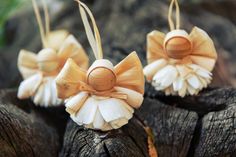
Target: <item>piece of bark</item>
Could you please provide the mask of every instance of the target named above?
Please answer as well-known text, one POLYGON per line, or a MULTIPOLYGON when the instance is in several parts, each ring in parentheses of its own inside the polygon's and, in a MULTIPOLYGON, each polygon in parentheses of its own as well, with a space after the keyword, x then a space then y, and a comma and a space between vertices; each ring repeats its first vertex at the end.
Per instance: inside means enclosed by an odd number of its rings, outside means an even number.
POLYGON ((70 119, 69 121, 66 130, 64 138, 64 142, 62 150, 59 157, 101 157, 99 156, 108 157, 148 157, 149 155, 148 145, 147 140, 148 142, 148 137, 143 125, 138 119, 134 118, 129 121, 128 124, 119 129, 106 132, 104 132, 88 129, 78 125, 70 119))
MULTIPOLYGON (((196 123, 193 134, 193 138, 188 149, 188 156, 203 157, 226 157, 230 156, 234 157, 236 152, 236 100, 236 89, 232 88, 214 88, 205 90, 196 96, 188 96, 184 98, 180 98, 175 96, 166 96, 161 92, 156 92, 148 83, 145 88, 148 89, 146 96, 157 99, 166 104, 178 108, 182 108, 194 112, 198 113, 198 119, 193 123, 196 123)), ((149 112, 146 107, 141 111, 147 114, 150 118, 149 119, 154 119, 157 114, 153 116, 149 114, 156 110, 151 108, 149 112)), ((155 136, 155 128, 158 128, 157 122, 150 123, 151 120, 147 120, 147 123, 151 126, 153 130, 155 136)), ((163 123, 169 119, 165 117, 161 117, 160 120, 163 123)), ((163 139, 166 141, 162 136, 156 135, 156 142, 159 139, 163 139)), ((157 143, 158 152, 160 154, 162 150, 157 143)), ((181 126, 186 126, 181 124, 177 124, 177 128, 181 126)), ((193 132, 189 132, 185 135, 189 136, 193 132)), ((164 152, 162 156, 167 156, 164 152)), ((174 111, 175 114, 179 112, 174 111)), ((169 130, 165 132, 172 132, 169 130)), ((162 125, 158 127, 162 127, 162 125)), ((170 143, 173 144, 173 142, 170 143)))
POLYGON ((197 145, 196 144, 196 148, 194 156, 197 157, 209 157, 207 156, 216 157, 235 157, 236 155, 236 104, 234 104, 236 103, 232 104, 224 110, 216 112, 211 112, 209 113, 205 116, 204 117, 201 122, 201 131, 199 137, 199 141, 197 145))
POLYGON ((61 147, 63 139, 63 137, 67 121, 69 115, 65 110, 65 109, 64 105, 59 106, 55 107, 50 107, 44 108, 46 107, 35 106, 35 105, 30 99, 20 100, 17 97, 17 90, 15 89, 3 89, 5 90, 0 90, 0 103, 3 104, 11 104, 16 106, 21 109, 25 112, 40 118, 45 124, 50 126, 54 128, 59 136, 59 140, 60 146, 61 147))
POLYGON ((186 110, 170 106, 163 103, 155 99, 145 98, 144 102, 139 111, 138 109, 138 114, 144 121, 150 128, 151 126, 155 139, 155 143, 157 147, 158 155, 161 157, 182 157, 187 156, 191 141, 194 135, 194 131, 198 120, 198 116, 195 112, 191 112, 186 110))
POLYGON ((203 117, 199 122, 200 125, 195 129, 198 130, 196 136, 198 137, 195 143, 194 147, 196 148, 194 152, 194 157, 209 157, 207 156, 215 157, 236 157, 236 90, 232 88, 222 88, 220 89, 213 90, 202 96, 198 98, 202 101, 205 100, 205 103, 220 105, 224 106, 224 108, 220 109, 210 112, 203 117))
POLYGON ((59 149, 59 138, 58 134, 54 128, 46 124, 42 118, 33 112, 29 108, 25 111, 19 108, 18 105, 27 105, 26 100, 24 103, 15 99, 9 95, 6 90, 1 90, 0 95, 0 138, 0 156, 9 157, 15 157, 19 156, 30 157, 38 157, 42 156, 47 157, 56 157, 58 153, 59 149))

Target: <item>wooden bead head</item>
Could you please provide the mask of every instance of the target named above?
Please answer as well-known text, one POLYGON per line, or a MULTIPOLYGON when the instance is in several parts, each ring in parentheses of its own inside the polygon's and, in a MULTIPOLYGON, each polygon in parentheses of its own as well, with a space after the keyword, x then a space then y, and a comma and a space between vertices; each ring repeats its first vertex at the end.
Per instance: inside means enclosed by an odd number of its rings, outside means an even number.
POLYGON ((190 39, 189 36, 186 31, 182 30, 173 30, 167 34, 165 38, 164 45, 165 50, 169 57, 176 59, 181 59, 190 54, 192 49, 192 44, 190 39))
POLYGON ((92 64, 87 73, 87 83, 95 89, 95 90, 100 91, 104 91, 109 90, 113 88, 116 82, 116 76, 114 72, 114 68, 112 64, 109 60, 102 59, 98 59, 100 60, 97 60, 92 64))
POLYGON ((39 69, 44 72, 52 72, 58 69, 59 63, 58 58, 56 53, 53 49, 47 48, 46 48, 42 50, 38 53, 38 59, 37 57, 38 65, 39 69))

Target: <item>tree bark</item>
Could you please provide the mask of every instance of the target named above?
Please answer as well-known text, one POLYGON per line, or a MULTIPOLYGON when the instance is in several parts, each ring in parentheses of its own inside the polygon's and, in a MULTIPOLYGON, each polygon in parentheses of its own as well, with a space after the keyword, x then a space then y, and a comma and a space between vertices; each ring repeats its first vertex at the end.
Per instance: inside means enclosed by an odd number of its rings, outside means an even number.
POLYGON ((27 105, 27 102, 23 102, 16 100, 14 95, 12 95, 11 91, 5 90, 1 90, 0 93, 0 126, 1 130, 0 135, 0 156, 9 157, 15 157, 19 156, 30 157, 38 157, 42 156, 47 157, 56 157, 58 153, 59 147, 59 138, 58 134, 55 129, 45 123, 43 119, 33 112, 29 108, 25 111, 19 108, 18 105, 27 105))
POLYGON ((134 117, 128 124, 119 129, 106 132, 97 131, 89 129, 79 126, 71 120, 68 122, 64 138, 64 142, 62 150, 59 157, 86 157, 91 156, 98 157, 102 156, 111 157, 109 156, 116 157, 149 157, 148 143, 147 145, 148 140, 148 136, 144 128, 144 126, 139 120, 134 117))

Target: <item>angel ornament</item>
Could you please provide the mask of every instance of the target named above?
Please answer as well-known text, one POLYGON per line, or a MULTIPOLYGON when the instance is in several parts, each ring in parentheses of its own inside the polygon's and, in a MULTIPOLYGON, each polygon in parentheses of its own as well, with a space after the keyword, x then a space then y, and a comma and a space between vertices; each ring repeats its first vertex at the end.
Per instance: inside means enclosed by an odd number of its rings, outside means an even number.
POLYGON ((156 90, 164 91, 166 95, 178 95, 182 97, 189 95, 196 95, 201 90, 206 87, 211 82, 212 78, 212 71, 216 63, 217 55, 213 42, 206 32, 198 27, 194 27, 191 33, 189 34, 184 30, 179 29, 180 25, 179 8, 177 0, 172 0, 169 9, 169 16, 168 18, 170 26, 171 31, 166 34, 155 30, 151 32, 147 35, 147 57, 148 65, 144 69, 144 73, 148 81, 152 83, 156 90), (175 3, 176 9, 176 28, 174 28, 173 22, 171 18, 173 6, 175 3))
POLYGON ((68 58, 72 58, 76 64, 83 68, 87 69, 88 65, 88 58, 82 47, 78 42, 73 35, 69 35, 67 31, 63 30, 59 30, 51 32, 49 26, 49 20, 48 11, 45 3, 43 0, 43 5, 45 17, 45 31, 42 24, 42 19, 40 15, 38 7, 35 0, 32 1, 36 17, 40 30, 41 38, 44 48, 37 54, 25 50, 21 50, 18 57, 18 68, 24 80, 20 85, 18 91, 18 98, 23 99, 29 98, 31 97, 36 105, 44 106, 44 107, 60 105, 63 101, 57 97, 57 93, 56 89, 55 78, 65 63, 68 58))
POLYGON ((115 66, 108 60, 103 58, 100 35, 96 23, 92 14, 88 7, 82 2, 78 1, 81 15, 88 39, 96 58, 96 59, 87 71, 82 69, 71 59, 68 60, 56 79, 57 90, 59 98, 66 99, 66 109, 73 121, 88 128, 105 131, 119 128, 128 123, 128 120, 133 116, 134 108, 138 108, 142 104, 144 91, 144 77, 141 63, 136 53, 134 51, 118 64, 115 66), (88 21, 87 14, 88 14, 92 22, 93 28, 93 32, 88 21))

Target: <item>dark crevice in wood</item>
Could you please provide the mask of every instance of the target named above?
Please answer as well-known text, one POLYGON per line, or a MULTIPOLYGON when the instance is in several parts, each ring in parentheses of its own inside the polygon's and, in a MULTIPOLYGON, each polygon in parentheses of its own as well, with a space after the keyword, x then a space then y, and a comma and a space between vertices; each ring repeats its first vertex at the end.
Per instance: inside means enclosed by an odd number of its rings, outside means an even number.
MULTIPOLYGON (((133 136, 129 135, 130 138, 137 147, 140 151, 141 150, 142 155, 145 156, 146 154, 146 153, 142 151, 144 151, 134 138, 133 136)), ((147 141, 146 142, 147 144, 147 141)))
POLYGON ((107 155, 107 157, 111 157, 110 153, 106 145, 106 143, 104 143, 103 146, 105 151, 107 155))
POLYGON ((159 156, 172 157, 186 156, 190 145, 190 142, 192 138, 197 121, 198 117, 196 113, 164 104, 156 99, 145 98, 143 104, 140 109, 136 112, 142 119, 152 130, 154 136, 155 144, 159 156))
POLYGON ((191 141, 189 149, 187 155, 187 157, 193 157, 195 153, 195 151, 200 139, 200 136, 202 128, 202 118, 204 117, 199 117, 197 121, 197 123, 194 130, 193 137, 191 141))
POLYGON ((159 96, 155 98, 157 99, 167 105, 168 105, 180 108, 185 109, 189 111, 193 111, 198 113, 199 116, 203 116, 209 113, 210 112, 215 112, 225 109, 226 105, 227 104, 221 104, 216 106, 212 108, 210 108, 206 110, 204 108, 204 110, 197 107, 196 109, 197 104, 198 105, 202 105, 203 106, 208 105, 203 103, 199 104, 197 102, 195 103, 194 99, 191 99, 190 97, 190 101, 183 100, 183 98, 172 96, 168 96, 168 98, 165 96, 161 97, 163 96, 159 96), (188 106, 191 104, 193 106, 188 106))
POLYGON ((209 113, 210 112, 215 112, 220 111, 224 109, 229 105, 224 102, 220 103, 217 103, 217 105, 213 104, 209 104, 209 102, 199 101, 200 100, 202 94, 204 97, 204 94, 209 92, 210 91, 218 90, 220 88, 214 87, 215 88, 210 87, 201 91, 199 95, 195 96, 187 96, 184 98, 182 98, 178 96, 165 96, 165 94, 163 92, 157 91, 149 84, 151 83, 146 83, 146 92, 145 97, 149 97, 153 99, 156 99, 167 105, 184 109, 191 111, 197 112, 200 117, 201 117, 209 113))

